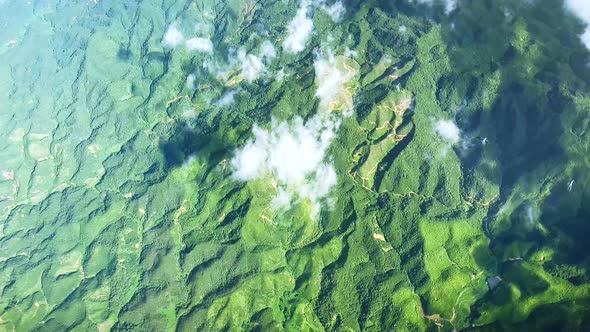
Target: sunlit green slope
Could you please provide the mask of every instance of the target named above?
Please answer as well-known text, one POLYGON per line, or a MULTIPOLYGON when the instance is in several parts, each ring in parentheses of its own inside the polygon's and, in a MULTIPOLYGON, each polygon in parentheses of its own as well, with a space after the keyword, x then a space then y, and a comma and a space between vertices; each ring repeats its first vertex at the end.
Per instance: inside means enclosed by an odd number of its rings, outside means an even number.
POLYGON ((578 38, 584 25, 558 1, 464 1, 445 14, 443 2, 415 4, 403 1, 344 1, 341 9, 334 1, 116 1, 0 0, 0 331, 280 331, 583 330, 590 322, 590 282, 588 270, 589 194, 589 52, 578 38), (294 40, 293 32, 311 29, 306 37, 294 40))

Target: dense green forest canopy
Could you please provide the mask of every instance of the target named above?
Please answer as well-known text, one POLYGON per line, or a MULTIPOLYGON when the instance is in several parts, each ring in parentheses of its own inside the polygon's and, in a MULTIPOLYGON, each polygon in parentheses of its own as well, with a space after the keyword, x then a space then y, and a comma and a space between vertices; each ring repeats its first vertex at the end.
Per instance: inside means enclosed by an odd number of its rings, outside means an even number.
POLYGON ((0 331, 454 331, 582 331, 590 325, 590 276, 589 272, 590 196, 590 50, 590 7, 581 1, 531 0, 372 0, 226 0, 116 1, 0 0, 0 331))

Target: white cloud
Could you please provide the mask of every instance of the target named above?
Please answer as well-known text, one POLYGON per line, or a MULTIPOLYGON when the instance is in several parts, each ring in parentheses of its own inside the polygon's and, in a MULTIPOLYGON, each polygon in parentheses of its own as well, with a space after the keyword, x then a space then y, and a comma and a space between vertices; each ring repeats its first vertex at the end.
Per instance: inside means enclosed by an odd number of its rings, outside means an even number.
POLYGON ((588 28, 587 28, 581 37, 582 41, 586 46, 589 50, 590 48, 590 27, 588 28))
POLYGON ((588 23, 590 23, 590 2, 586 0, 566 0, 565 2, 566 6, 571 12, 575 14, 579 17, 584 21, 588 23))
POLYGON ((293 194, 287 191, 282 188, 278 188, 277 190, 278 192, 271 202, 271 208, 277 211, 284 210, 286 210, 290 208, 294 200, 293 194))
POLYGON ((453 144, 458 143, 461 139, 461 134, 459 129, 453 121, 449 120, 438 120, 435 125, 435 130, 438 135, 445 140, 453 144))
POLYGON ((287 52, 294 53, 298 53, 304 50, 308 39, 313 30, 313 21, 307 16, 309 8, 309 5, 308 1, 304 0, 301 5, 292 21, 289 24, 287 28, 287 36, 283 43, 283 47, 287 52))
POLYGON ((164 35, 162 42, 162 46, 166 47, 167 48, 174 48, 182 43, 183 43, 184 39, 183 33, 179 31, 175 24, 171 24, 167 29, 164 35))
MULTIPOLYGON (((213 22, 206 22, 200 21, 195 24, 195 31, 198 35, 205 36, 213 34, 215 28, 213 22)), ((211 12, 212 18, 210 16, 208 21, 213 20, 215 15, 211 12)), ((207 15, 206 13, 205 16, 207 15)))
MULTIPOLYGON (((325 110, 330 110, 334 102, 335 102, 344 94, 348 93, 345 89, 345 85, 355 76, 355 72, 345 68, 343 61, 345 60, 335 58, 331 52, 327 52, 327 57, 323 57, 320 53, 316 53, 316 58, 314 64, 317 85, 316 96, 320 98, 320 107, 325 110)), ((352 107, 352 100, 350 100, 350 104, 343 106, 350 108, 352 107)))
POLYGON ((268 61, 272 60, 273 59, 277 56, 277 51, 274 45, 268 40, 266 40, 261 44, 260 49, 260 56, 268 61))
POLYGON ((282 68, 275 73, 275 77, 276 81, 281 82, 283 81, 286 75, 284 68, 282 68))
POLYGON ((300 200, 308 200, 313 208, 309 216, 313 219, 317 218, 322 201, 326 199, 337 182, 337 176, 333 165, 326 161, 326 153, 334 137, 338 122, 326 115, 317 115, 305 123, 298 116, 290 123, 272 121, 271 130, 266 130, 255 125, 253 129, 254 137, 244 147, 237 151, 231 162, 234 172, 233 176, 240 181, 248 181, 270 176, 278 192, 270 204, 273 208, 279 210, 290 208, 292 204, 300 200))
POLYGON ((209 38, 205 38, 197 37, 186 40, 182 32, 180 31, 175 23, 169 25, 164 35, 161 43, 163 47, 170 48, 174 48, 184 43, 189 51, 203 52, 207 53, 212 54, 214 49, 213 44, 209 38))
POLYGON ((240 62, 241 74, 244 78, 250 82, 252 82, 259 78, 266 70, 265 66, 261 58, 251 54, 247 54, 242 48, 238 52, 238 61, 240 62))
POLYGON ((189 74, 187 77, 187 78, 186 82, 189 89, 195 89, 195 86, 196 78, 195 74, 189 74))
POLYGON ((358 56, 358 52, 347 47, 344 52, 344 56, 351 58, 349 57, 356 58, 358 56))
POLYGON ((237 92, 236 90, 230 90, 222 95, 217 102, 217 106, 220 107, 226 107, 231 105, 234 103, 237 92))
POLYGON ((200 38, 196 37, 198 38, 192 38, 186 41, 186 45, 189 50, 192 51, 203 52, 211 54, 213 53, 213 44, 211 40, 204 38, 200 38))
POLYGON ((182 117, 185 119, 189 119, 197 117, 196 116, 196 114, 194 110, 193 109, 189 109, 182 113, 182 117))
POLYGON ((218 58, 207 58, 203 63, 203 68, 207 70, 210 74, 214 75, 217 80, 227 82, 236 73, 249 82, 253 82, 268 72, 261 58, 252 54, 248 54, 244 48, 240 48, 237 52, 233 49, 229 51, 227 61, 223 61, 218 58))
POLYGON ((314 64, 316 75, 317 95, 320 99, 320 108, 318 113, 306 122, 298 117, 290 122, 277 122, 273 120, 268 130, 255 125, 253 129, 254 137, 236 152, 231 162, 234 178, 241 181, 269 178, 276 190, 276 194, 271 202, 271 207, 276 210, 284 210, 301 201, 309 202, 311 206, 310 218, 317 219, 323 202, 331 207, 330 193, 337 182, 337 174, 331 162, 327 161, 327 152, 339 125, 338 113, 329 113, 333 102, 337 101, 339 109, 348 109, 352 112, 352 95, 346 86, 357 73, 346 62, 351 60, 342 56, 335 57, 329 52, 325 57, 318 52, 314 64))
POLYGON ((525 209, 526 221, 530 226, 535 225, 536 215, 534 208, 531 204, 528 204, 525 209))
POLYGON ((333 22, 337 23, 341 21, 344 16, 346 12, 346 10, 342 2, 343 1, 338 1, 331 5, 332 6, 322 5, 321 8, 332 18, 333 22))
POLYGON ((565 2, 566 8, 576 15, 586 23, 587 27, 585 31, 581 37, 582 41, 586 46, 586 47, 590 49, 590 1, 586 0, 566 0, 565 2))
POLYGON ((234 65, 235 59, 234 57, 229 57, 230 64, 224 61, 217 57, 208 57, 203 60, 202 66, 206 71, 212 75, 218 80, 227 80, 228 77, 232 69, 231 67, 234 65))
MULTIPOLYGON (((444 3, 445 7, 445 13, 447 13, 447 14, 454 10, 457 6, 457 0, 443 0, 442 2, 444 3)), ((415 0, 415 2, 423 4, 427 4, 431 5, 436 1, 434 0, 415 0)))
POLYGON ((188 156, 188 157, 183 163, 181 167, 185 170, 189 170, 188 169, 195 161, 197 161, 196 156, 193 154, 192 154, 188 156))
POLYGON ((445 11, 447 14, 454 10, 457 6, 457 0, 446 0, 445 3, 445 11))

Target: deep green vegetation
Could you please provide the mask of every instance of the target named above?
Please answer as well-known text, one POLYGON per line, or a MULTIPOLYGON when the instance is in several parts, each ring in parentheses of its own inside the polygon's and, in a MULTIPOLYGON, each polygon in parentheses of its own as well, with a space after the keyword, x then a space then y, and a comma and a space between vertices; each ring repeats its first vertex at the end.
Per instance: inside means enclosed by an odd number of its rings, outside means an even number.
POLYGON ((583 27, 557 0, 467 0, 446 16, 440 4, 415 6, 404 1, 347 1, 344 19, 335 24, 323 10, 313 9, 314 33, 302 53, 283 54, 266 66, 269 73, 285 72, 283 81, 271 76, 251 82, 234 69, 221 78, 203 67, 213 57, 219 67, 237 47, 256 54, 266 38, 279 46, 300 3, 292 1, 97 1, 82 2, 39 0, 27 4, 0 0, 0 323, 0 331, 344 331, 503 330, 526 331, 581 331, 590 324, 589 224, 590 146, 589 52, 577 38, 583 27), (340 123, 327 156, 339 178, 332 192, 333 206, 324 205, 317 219, 309 218, 313 203, 304 199, 284 211, 271 208, 277 187, 270 175, 246 182, 236 180, 230 161, 251 137, 254 123, 264 128, 299 116, 308 121, 321 112, 314 49, 337 54, 337 68, 352 74, 330 107, 340 123), (168 25, 174 21, 188 32, 196 22, 209 25, 216 55, 191 52, 184 48, 166 49, 160 43, 168 25), (461 131, 461 141, 454 145, 439 136, 434 125, 440 120, 452 120, 461 131), (218 99, 235 89, 235 103, 221 106, 218 99), (341 115, 352 104, 352 116, 341 115), (186 83, 192 73, 194 88, 186 83), (344 56, 346 48, 358 54, 344 56))

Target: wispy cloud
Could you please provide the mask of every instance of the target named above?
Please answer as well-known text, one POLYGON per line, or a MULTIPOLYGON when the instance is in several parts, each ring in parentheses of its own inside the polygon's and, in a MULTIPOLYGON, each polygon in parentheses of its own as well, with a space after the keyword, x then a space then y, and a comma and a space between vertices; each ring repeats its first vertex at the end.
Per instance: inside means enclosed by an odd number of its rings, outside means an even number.
POLYGON ((235 97, 239 91, 235 90, 231 90, 225 93, 218 99, 217 104, 218 107, 227 107, 232 105, 235 101, 235 97))
POLYGON ((163 47, 168 48, 175 48, 183 44, 184 44, 189 51, 198 52, 202 52, 210 54, 213 54, 214 49, 212 41, 208 38, 196 37, 185 40, 185 36, 175 23, 171 23, 168 27, 165 32, 161 43, 163 47))
MULTIPOLYGON (((457 6, 457 0, 443 0, 441 1, 444 5, 445 9, 445 13, 447 13, 447 14, 454 10, 457 6)), ((435 0, 414 0, 415 2, 423 4, 427 4, 431 5, 435 3, 437 1, 435 0)))
POLYGON ((213 45, 212 41, 206 38, 205 38, 195 37, 197 38, 192 38, 186 41, 186 45, 188 49, 188 50, 192 51, 203 52, 211 54, 213 53, 213 45))
POLYGON ((307 42, 313 30, 313 21, 308 15, 310 5, 308 0, 303 0, 295 16, 287 27, 287 36, 283 43, 284 50, 289 53, 298 53, 304 50, 307 42))
POLYGON ((240 64, 241 74, 248 82, 253 82, 266 72, 266 68, 261 58, 252 54, 247 54, 243 48, 238 51, 238 56, 237 58, 240 64))
POLYGON ((171 24, 167 29, 163 37, 162 43, 162 47, 163 46, 167 48, 174 48, 183 43, 184 41, 184 37, 181 31, 177 28, 176 24, 171 24))
POLYGON ((342 1, 338 1, 334 3, 331 5, 327 5, 322 1, 321 5, 320 3, 320 8, 326 12, 331 18, 335 23, 339 23, 343 18, 346 12, 346 9, 342 1))
POLYGON ((331 52, 321 52, 317 51, 314 63, 317 90, 316 95, 320 100, 320 106, 317 114, 305 122, 299 116, 292 120, 280 122, 273 120, 268 130, 255 125, 253 129, 253 137, 241 148, 237 150, 231 162, 234 178, 241 181, 250 181, 260 179, 271 181, 276 191, 270 206, 276 210, 286 210, 298 202, 305 201, 311 205, 310 217, 314 220, 318 217, 322 204, 330 201, 329 194, 338 181, 335 169, 327 156, 327 152, 339 126, 341 114, 331 112, 336 104, 338 110, 352 110, 352 92, 348 85, 357 73, 355 69, 347 65, 347 61, 354 61, 342 56, 333 56, 331 52))
POLYGON ((244 47, 229 50, 226 59, 218 57, 213 57, 206 59, 203 63, 203 68, 218 80, 226 83, 233 82, 231 85, 242 80, 252 83, 261 78, 269 76, 269 72, 266 66, 272 62, 277 56, 277 51, 274 45, 270 41, 265 40, 258 46, 258 50, 253 52, 247 51, 244 47))
POLYGON ((317 86, 316 95, 320 100, 320 107, 324 110, 334 110, 339 107, 344 112, 352 110, 352 93, 347 89, 347 85, 356 74, 355 70, 346 64, 348 58, 342 56, 336 57, 329 51, 327 52, 316 52, 316 57, 314 62, 314 66, 316 77, 316 84, 317 86))
POLYGON ((331 190, 337 182, 337 176, 333 165, 326 160, 327 151, 334 137, 338 122, 327 115, 317 115, 305 123, 299 116, 290 122, 280 122, 272 121, 270 129, 264 129, 256 125, 253 129, 254 137, 242 148, 237 151, 231 162, 235 178, 242 181, 249 181, 266 177, 270 177, 276 189, 276 194, 271 204, 275 210, 289 209, 291 205, 301 200, 308 201, 312 207, 310 216, 313 220, 318 216, 322 201, 327 198, 331 190))
POLYGON ((585 32, 581 36, 582 41, 589 50, 590 48, 590 0, 566 0, 565 3, 567 9, 584 21, 587 25, 585 32))
POLYGON ((454 121, 441 119, 436 122, 434 128, 437 134, 443 139, 448 142, 452 144, 458 144, 461 139, 461 134, 460 130, 454 121))
POLYGON ((277 51, 273 43, 268 40, 266 40, 261 44, 260 49, 260 57, 261 57, 267 61, 270 61, 277 57, 277 51))

